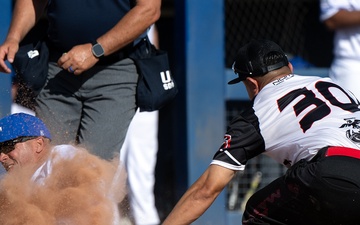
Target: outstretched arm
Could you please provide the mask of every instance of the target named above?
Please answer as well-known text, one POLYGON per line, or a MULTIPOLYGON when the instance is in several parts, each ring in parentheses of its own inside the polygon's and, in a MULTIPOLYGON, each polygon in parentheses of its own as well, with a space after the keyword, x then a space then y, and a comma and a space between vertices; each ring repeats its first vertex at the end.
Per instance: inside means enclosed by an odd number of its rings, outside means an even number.
POLYGON ((235 175, 236 171, 231 170, 217 165, 210 165, 207 169, 193 185, 189 188, 176 205, 164 222, 163 225, 181 225, 190 224, 202 215, 211 205, 224 188, 233 177, 235 175))

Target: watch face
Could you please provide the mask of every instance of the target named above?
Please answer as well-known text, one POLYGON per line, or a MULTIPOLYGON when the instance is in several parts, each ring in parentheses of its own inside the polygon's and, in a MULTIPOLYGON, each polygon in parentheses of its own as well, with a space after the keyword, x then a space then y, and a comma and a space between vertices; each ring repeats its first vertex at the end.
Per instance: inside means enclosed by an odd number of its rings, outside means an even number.
POLYGON ((95 57, 99 58, 100 57, 104 55, 104 50, 101 45, 97 43, 98 44, 93 45, 92 50, 93 53, 95 57))

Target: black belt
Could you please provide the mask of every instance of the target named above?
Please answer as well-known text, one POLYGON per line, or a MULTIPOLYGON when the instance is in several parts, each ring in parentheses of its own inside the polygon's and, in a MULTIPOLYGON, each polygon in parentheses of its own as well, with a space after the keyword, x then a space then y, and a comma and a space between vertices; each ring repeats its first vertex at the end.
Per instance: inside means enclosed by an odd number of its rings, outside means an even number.
POLYGON ((325 157, 338 156, 345 156, 360 159, 360 151, 359 149, 355 149, 346 147, 329 147, 326 152, 325 155, 325 157))

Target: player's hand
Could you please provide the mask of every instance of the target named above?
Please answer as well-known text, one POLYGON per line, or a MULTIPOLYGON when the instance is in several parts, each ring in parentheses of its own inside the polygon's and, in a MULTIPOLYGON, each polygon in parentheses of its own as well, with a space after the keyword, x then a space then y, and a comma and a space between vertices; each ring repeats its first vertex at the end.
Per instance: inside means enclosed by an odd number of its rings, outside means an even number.
POLYGON ((98 61, 99 59, 94 56, 92 52, 92 44, 88 43, 89 44, 78 45, 73 47, 69 52, 65 53, 59 58, 58 62, 58 66, 71 73, 78 75, 89 69, 95 65, 98 61))
POLYGON ((11 39, 6 39, 4 43, 0 47, 0 72, 7 73, 11 73, 11 69, 9 68, 5 62, 6 60, 10 63, 13 63, 15 56, 19 48, 19 43, 17 40, 11 39))

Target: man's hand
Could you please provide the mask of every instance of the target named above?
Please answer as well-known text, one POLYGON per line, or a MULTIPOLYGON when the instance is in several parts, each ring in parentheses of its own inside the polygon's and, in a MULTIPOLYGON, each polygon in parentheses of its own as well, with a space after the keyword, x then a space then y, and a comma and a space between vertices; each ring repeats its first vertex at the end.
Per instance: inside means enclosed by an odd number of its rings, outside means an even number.
POLYGON ((78 75, 89 69, 95 65, 99 60, 99 59, 94 56, 92 52, 92 45, 93 44, 89 43, 88 44, 78 45, 73 47, 69 52, 65 53, 59 58, 58 62, 58 66, 76 75, 78 75))
POLYGON ((6 60, 10 63, 13 63, 15 56, 19 48, 19 43, 17 40, 11 39, 7 39, 0 47, 0 72, 7 73, 11 73, 11 69, 9 68, 5 62, 6 60))

